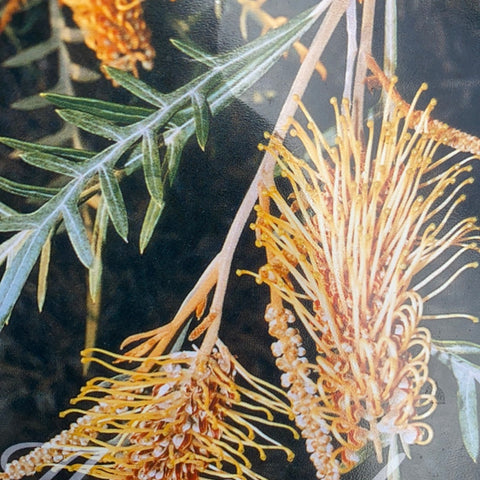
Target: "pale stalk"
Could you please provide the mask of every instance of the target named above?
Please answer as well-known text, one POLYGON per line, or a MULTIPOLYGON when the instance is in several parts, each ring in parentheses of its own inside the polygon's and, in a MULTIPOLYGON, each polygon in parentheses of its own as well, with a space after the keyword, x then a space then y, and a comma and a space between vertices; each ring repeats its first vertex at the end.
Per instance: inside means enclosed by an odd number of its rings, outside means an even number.
POLYGON ((397 63, 397 9, 396 0, 386 0, 385 5, 385 24, 384 47, 384 72, 388 78, 392 78, 395 74, 397 63))
MULTIPOLYGON (((233 256, 241 234, 258 197, 259 190, 265 186, 273 184, 273 172, 275 164, 275 160, 268 152, 264 157, 250 186, 239 208, 230 228, 222 248, 216 259, 218 263, 218 269, 216 275, 216 287, 209 313, 214 319, 206 334, 201 346, 201 350, 206 353, 211 351, 217 340, 224 300, 233 256)), ((324 18, 304 60, 301 65, 277 120, 274 130, 274 134, 282 135, 286 133, 286 126, 289 118, 293 116, 297 108, 297 103, 294 99, 295 96, 302 97, 311 77, 315 71, 315 67, 338 23, 348 7, 349 0, 323 1, 323 10, 319 4, 319 16, 330 6, 329 10, 324 18)))
POLYGON ((358 52, 357 37, 357 0, 351 0, 346 15, 347 41, 347 50, 346 67, 343 98, 347 98, 351 104, 352 96, 353 80, 355 68, 355 60, 358 52))
POLYGON ((362 23, 361 28, 360 43, 358 53, 353 93, 352 116, 355 127, 355 133, 357 138, 362 138, 362 130, 364 103, 365 81, 367 70, 367 57, 371 55, 375 8, 375 0, 365 0, 363 4, 362 23))

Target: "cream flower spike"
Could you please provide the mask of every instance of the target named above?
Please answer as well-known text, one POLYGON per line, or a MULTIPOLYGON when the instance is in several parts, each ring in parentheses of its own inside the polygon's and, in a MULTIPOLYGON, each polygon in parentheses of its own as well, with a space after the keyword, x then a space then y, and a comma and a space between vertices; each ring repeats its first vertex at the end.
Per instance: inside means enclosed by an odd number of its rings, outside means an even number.
POLYGON ((286 453, 288 460, 293 460, 293 453, 261 430, 258 426, 265 425, 286 429, 298 436, 292 428, 274 421, 272 412, 291 416, 291 409, 282 398, 285 393, 268 383, 249 374, 219 340, 213 352, 207 355, 198 350, 183 351, 148 359, 152 367, 149 371, 122 368, 111 363, 119 360, 142 365, 146 359, 113 354, 99 349, 91 349, 85 352, 84 361, 93 361, 104 366, 116 374, 113 378, 98 377, 89 381, 72 403, 85 402, 95 405, 87 409, 72 408, 63 414, 76 413, 82 415, 66 431, 22 458, 7 465, 0 479, 18 480, 46 466, 61 467, 101 479, 132 480, 160 479, 167 480, 193 480, 227 478, 235 480, 267 480, 251 469, 251 461, 246 457, 256 453, 264 461, 269 450, 280 450, 286 453), (86 462, 74 464, 80 458, 86 462))
MULTIPOLYGON (((430 331, 419 324, 422 318, 444 318, 450 315, 423 317, 424 303, 448 287, 463 270, 478 267, 478 262, 462 262, 465 252, 479 252, 477 218, 454 219, 455 208, 466 199, 461 191, 474 181, 470 176, 472 158, 458 158, 459 151, 441 148, 445 135, 440 140, 427 132, 434 101, 419 116, 414 104, 426 86, 422 86, 410 107, 388 95, 380 127, 369 121, 366 145, 356 138, 350 114, 342 114, 336 101, 332 100, 336 121, 336 140, 334 146, 328 143, 303 104, 298 102, 306 120, 306 129, 297 120, 291 119, 290 136, 298 138, 305 151, 306 159, 298 158, 273 136, 267 145, 260 147, 274 156, 290 187, 290 194, 280 193, 276 186, 263 191, 254 228, 257 233, 257 245, 266 249, 268 263, 255 275, 258 282, 268 284, 272 293, 272 304, 268 307, 266 316, 271 333, 278 341, 272 346, 296 415, 320 478, 335 479, 356 465, 360 449, 371 441, 380 462, 384 445, 400 440, 408 454, 408 444, 427 444, 432 438, 432 428, 424 421, 436 407, 435 384, 429 377, 430 331), (313 339, 317 351, 307 353, 302 345, 302 331, 313 339), (298 319, 301 323, 297 329, 291 326, 298 319)), ((349 105, 345 101, 343 111, 349 112, 349 105)))

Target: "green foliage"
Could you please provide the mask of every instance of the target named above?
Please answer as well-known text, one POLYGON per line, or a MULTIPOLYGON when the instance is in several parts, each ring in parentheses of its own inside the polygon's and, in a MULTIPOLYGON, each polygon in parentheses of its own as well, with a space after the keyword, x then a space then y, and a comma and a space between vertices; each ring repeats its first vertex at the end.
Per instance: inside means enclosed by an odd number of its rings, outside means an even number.
MULTIPOLYGON (((74 91, 73 81, 80 82, 91 82, 100 78, 99 73, 76 63, 72 59, 69 52, 68 44, 83 42, 83 36, 79 30, 66 27, 58 0, 48 0, 50 27, 50 36, 47 40, 25 49, 19 49, 18 53, 3 62, 2 67, 13 68, 23 67, 45 59, 52 53, 56 53, 58 61, 58 76, 57 81, 49 91, 63 94, 72 95, 74 91)), ((62 129, 41 139, 44 143, 65 144, 71 141, 76 145, 80 146, 79 130, 72 125, 65 125, 62 129)), ((41 95, 36 94, 14 102, 10 107, 21 110, 36 110, 50 105, 48 101, 41 95)), ((30 7, 34 4, 30 2, 30 7)))
POLYGON ((182 50, 209 67, 206 72, 175 91, 163 94, 125 72, 109 68, 108 72, 115 81, 154 108, 129 107, 113 103, 48 93, 44 97, 59 107, 59 115, 73 126, 108 139, 114 142, 99 153, 81 150, 42 145, 4 138, 0 141, 21 151, 23 161, 37 168, 58 174, 66 178, 61 188, 47 188, 21 184, 5 179, 0 180, 0 188, 12 193, 42 200, 41 206, 32 213, 19 213, 5 207, 1 209, 0 232, 18 232, 1 245, 0 258, 7 263, 0 285, 0 327, 6 322, 32 269, 43 251, 41 268, 39 305, 43 304, 50 251, 44 249, 62 221, 77 256, 85 267, 100 274, 101 247, 103 243, 108 222, 105 216, 105 211, 118 234, 126 241, 128 236, 128 222, 126 206, 120 186, 120 179, 138 169, 143 168, 146 185, 152 199, 148 208, 141 233, 140 248, 145 249, 163 209, 165 184, 174 179, 183 149, 189 138, 195 133, 199 146, 204 149, 208 139, 210 118, 228 105, 254 83, 275 63, 297 38, 313 24, 318 15, 318 8, 313 8, 301 14, 283 26, 252 42, 229 53, 213 56, 200 52, 197 48, 177 42, 182 50), (93 192, 101 192, 103 203, 97 214, 95 235, 89 237, 79 209, 93 192), (158 151, 161 144, 167 152, 163 158, 158 151))
POLYGON ((466 449, 472 460, 476 462, 478 457, 480 448, 479 443, 479 432, 480 428, 478 414, 476 383, 480 383, 480 366, 462 358, 462 356, 469 355, 480 355, 480 346, 470 342, 458 341, 434 341, 432 344, 432 353, 445 365, 451 370, 458 384, 457 399, 458 406, 459 422, 463 440, 466 449))

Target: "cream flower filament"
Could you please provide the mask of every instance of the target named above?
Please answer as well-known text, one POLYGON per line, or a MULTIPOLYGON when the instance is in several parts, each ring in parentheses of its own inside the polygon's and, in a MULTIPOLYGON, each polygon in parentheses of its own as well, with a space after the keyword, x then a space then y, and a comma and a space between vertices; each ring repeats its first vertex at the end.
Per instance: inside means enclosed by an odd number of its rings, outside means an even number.
MULTIPOLYGON (((262 148, 274 155, 292 191, 286 200, 275 186, 262 192, 274 204, 273 211, 257 205, 257 245, 265 247, 270 261, 258 271, 257 280, 268 284, 274 294, 292 308, 315 343, 317 358, 308 360, 301 375, 313 377, 315 384, 315 409, 326 424, 343 471, 352 467, 356 451, 369 441, 373 442, 380 461, 383 438, 398 435, 404 444, 429 442, 432 436, 432 428, 422 421, 435 409, 435 384, 429 377, 430 331, 420 325, 424 302, 446 289, 464 270, 478 266, 477 261, 456 266, 467 251, 478 251, 478 227, 475 218, 467 218, 452 225, 455 210, 466 197, 459 192, 472 183, 470 158, 454 163, 458 149, 442 155, 439 151, 448 138, 438 139, 438 132, 428 133, 434 101, 421 113, 414 108, 426 85, 422 85, 408 110, 390 94, 378 134, 373 121, 368 122, 368 136, 365 146, 355 137, 353 123, 348 113, 342 115, 336 101, 332 100, 336 121, 336 145, 329 145, 305 107, 299 103, 307 122, 306 128, 296 119, 291 120, 290 134, 299 139, 306 152, 308 160, 297 158, 274 137, 262 148), (446 251, 452 255, 441 266, 432 266, 446 251), (433 285, 447 272, 451 272, 440 286, 433 285)), ((279 366, 293 378, 297 375, 282 359, 284 350, 277 348, 279 366)), ((283 315, 277 302, 273 317, 279 318, 283 315)), ((277 332, 283 349, 289 340, 277 332)), ((349 112, 349 106, 346 102, 342 111, 349 112)))

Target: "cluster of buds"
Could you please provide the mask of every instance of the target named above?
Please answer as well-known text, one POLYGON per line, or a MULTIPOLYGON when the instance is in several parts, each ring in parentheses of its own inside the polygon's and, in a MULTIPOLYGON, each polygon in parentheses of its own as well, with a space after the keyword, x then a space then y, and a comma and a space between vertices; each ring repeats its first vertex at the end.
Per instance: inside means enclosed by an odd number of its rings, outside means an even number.
POLYGON ((339 480, 340 476, 340 463, 336 457, 330 435, 330 429, 326 421, 320 416, 316 414, 321 401, 315 383, 312 378, 314 372, 318 375, 319 371, 318 367, 309 363, 306 357, 306 351, 302 344, 302 340, 298 330, 292 326, 296 320, 292 312, 287 309, 278 309, 271 305, 266 310, 265 318, 268 324, 270 335, 278 340, 272 346, 272 352, 276 359, 276 365, 283 373, 281 379, 282 386, 287 390, 294 414, 296 423, 302 432, 302 436, 306 441, 306 448, 320 479, 339 480))

